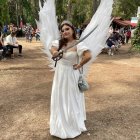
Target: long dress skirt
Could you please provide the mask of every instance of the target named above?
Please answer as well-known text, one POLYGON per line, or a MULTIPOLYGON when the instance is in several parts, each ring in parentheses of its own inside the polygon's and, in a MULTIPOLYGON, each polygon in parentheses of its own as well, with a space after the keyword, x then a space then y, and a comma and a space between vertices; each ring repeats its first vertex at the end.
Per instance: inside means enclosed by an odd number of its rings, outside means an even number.
POLYGON ((79 71, 73 69, 73 64, 75 60, 76 62, 76 53, 69 53, 68 58, 72 57, 73 62, 68 61, 63 59, 58 62, 55 72, 54 77, 52 89, 51 100, 51 107, 50 126, 50 134, 54 136, 58 137, 62 139, 71 138, 73 138, 81 134, 81 132, 86 131, 86 129, 84 121, 86 120, 85 105, 84 94, 80 92, 78 87, 79 71))

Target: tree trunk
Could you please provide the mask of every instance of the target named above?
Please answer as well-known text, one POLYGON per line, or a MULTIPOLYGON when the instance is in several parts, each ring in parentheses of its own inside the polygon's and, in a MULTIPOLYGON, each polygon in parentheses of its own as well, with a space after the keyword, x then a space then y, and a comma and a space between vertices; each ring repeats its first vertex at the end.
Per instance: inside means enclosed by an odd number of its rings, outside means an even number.
POLYGON ((93 0, 93 15, 95 13, 99 5, 101 0, 93 0))
POLYGON ((67 20, 71 20, 72 18, 72 5, 71 0, 69 0, 68 3, 67 8, 68 6, 67 19, 67 20))

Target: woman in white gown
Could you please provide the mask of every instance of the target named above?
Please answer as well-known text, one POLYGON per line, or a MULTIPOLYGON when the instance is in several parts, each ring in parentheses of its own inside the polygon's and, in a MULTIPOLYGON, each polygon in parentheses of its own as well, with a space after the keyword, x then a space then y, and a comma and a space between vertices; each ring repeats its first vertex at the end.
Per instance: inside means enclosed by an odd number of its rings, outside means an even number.
MULTIPOLYGON (((79 71, 78 69, 82 67, 85 64, 91 59, 91 54, 89 49, 82 42, 77 45, 69 49, 65 52, 63 54, 63 58, 58 61, 57 64, 55 71, 53 82, 51 98, 51 106, 50 127, 50 131, 51 135, 58 137, 62 139, 73 138, 81 134, 81 132, 86 131, 86 129, 84 121, 86 120, 85 103, 84 98, 84 94, 80 92, 79 88, 78 87, 79 71)), ((61 34, 61 38, 60 40, 56 40, 52 42, 52 46, 50 50, 51 53, 54 57, 58 55, 59 50, 63 48, 73 44, 76 43, 76 34, 73 25, 68 21, 64 21, 61 25, 60 30, 61 34)))

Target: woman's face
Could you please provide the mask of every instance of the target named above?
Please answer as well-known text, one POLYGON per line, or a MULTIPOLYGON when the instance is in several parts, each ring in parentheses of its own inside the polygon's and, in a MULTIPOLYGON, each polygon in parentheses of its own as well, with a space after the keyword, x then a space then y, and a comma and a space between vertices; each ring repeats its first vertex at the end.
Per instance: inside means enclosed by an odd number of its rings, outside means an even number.
POLYGON ((70 26, 64 25, 61 30, 62 37, 66 39, 70 39, 73 38, 73 34, 74 32, 72 28, 70 26))

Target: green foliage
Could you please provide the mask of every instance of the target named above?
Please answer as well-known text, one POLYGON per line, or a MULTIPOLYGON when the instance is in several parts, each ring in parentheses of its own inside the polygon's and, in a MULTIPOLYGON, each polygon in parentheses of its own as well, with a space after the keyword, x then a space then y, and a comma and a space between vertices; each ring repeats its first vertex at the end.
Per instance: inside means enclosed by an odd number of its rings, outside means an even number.
MULTIPOLYGON (((0 21, 1 21, 8 24, 10 23, 14 23, 15 25, 19 25, 20 21, 21 17, 22 19, 24 24, 26 23, 30 23, 33 25, 35 25, 35 19, 38 19, 39 3, 39 1, 37 0, 0 0, 0 21)), ((95 1, 99 3, 100 0, 55 0, 56 2, 56 11, 59 23, 65 19, 71 20, 76 26, 78 26, 82 24, 86 21, 90 19, 92 19, 91 18, 93 14, 93 3, 95 3, 95 1)), ((41 0, 41 2, 42 4, 44 0, 41 0)))
POLYGON ((133 49, 135 49, 139 51, 140 51, 140 19, 137 26, 137 27, 134 33, 134 37, 132 39, 132 43, 133 49))
POLYGON ((25 23, 29 23, 33 25, 34 25, 35 21, 33 14, 33 9, 32 11, 33 7, 34 6, 32 6, 30 1, 26 0, 24 0, 23 3, 23 11, 24 15, 27 15, 24 17, 24 21, 25 23))
POLYGON ((65 19, 67 19, 73 22, 76 26, 80 25, 85 21, 86 21, 91 18, 91 17, 93 13, 92 10, 93 12, 93 1, 89 0, 62 0, 56 0, 56 10, 58 18, 59 23, 60 22, 64 20, 65 19))
POLYGON ((93 8, 92 5, 93 5, 91 0, 86 0, 88 1, 82 0, 78 0, 80 1, 77 1, 73 9, 74 13, 73 11, 73 18, 72 22, 76 25, 77 25, 77 26, 82 24, 86 21, 90 19, 91 19, 92 15, 93 15, 92 8, 93 8))
POLYGON ((3 24, 8 24, 10 19, 9 17, 9 13, 7 12, 9 12, 8 7, 8 1, 6 0, 0 0, 0 24, 5 25, 3 24))
POLYGON ((113 16, 117 16, 118 17, 119 16, 125 19, 130 19, 131 17, 135 17, 137 14, 137 9, 139 5, 140 7, 140 0, 114 0, 114 1, 113 16))
MULTIPOLYGON (((35 19, 38 19, 39 3, 39 1, 37 0, 0 0, 0 21, 3 24, 7 23, 8 24, 11 22, 15 24, 19 24, 20 20, 21 16, 23 20, 23 23, 30 23, 34 25, 35 25, 35 19)), ((77 26, 82 24, 86 21, 90 20, 92 16, 100 1, 101 0, 55 0, 56 2, 56 10, 58 18, 58 21, 61 22, 62 20, 67 19, 71 20, 77 26)), ((140 5, 140 0, 114 0, 114 4, 113 15, 116 16, 120 16, 123 18, 131 18, 132 16, 136 16, 137 10, 138 5, 140 5)), ((42 4, 44 0, 41 0, 42 4)))
POLYGON ((38 0, 0 0, 0 21, 2 25, 6 24, 13 23, 16 25, 19 25, 20 21, 21 17, 22 18, 24 23, 31 23, 32 25, 36 25, 35 20, 38 16, 38 8, 39 10, 38 2, 39 4, 38 0))

